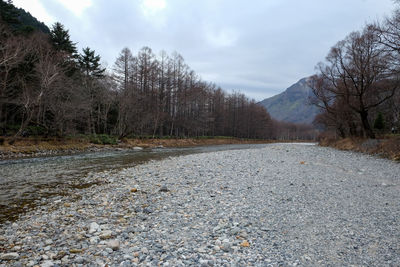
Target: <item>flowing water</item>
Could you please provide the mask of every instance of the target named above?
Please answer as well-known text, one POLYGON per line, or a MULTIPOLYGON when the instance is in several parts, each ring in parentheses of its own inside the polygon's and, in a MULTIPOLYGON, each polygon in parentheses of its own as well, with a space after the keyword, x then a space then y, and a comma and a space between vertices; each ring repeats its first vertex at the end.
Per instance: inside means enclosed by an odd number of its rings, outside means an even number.
POLYGON ((67 195, 80 189, 95 186, 96 182, 88 182, 85 178, 91 173, 95 173, 107 170, 118 170, 123 168, 132 167, 150 160, 159 160, 168 157, 196 153, 201 153, 226 150, 239 149, 245 149, 259 147, 265 145, 220 145, 218 146, 210 146, 186 148, 169 148, 147 149, 140 151, 127 150, 85 153, 72 155, 32 158, 27 159, 7 160, 0 161, 0 224, 8 220, 15 220, 20 214, 45 202, 50 197, 67 195))

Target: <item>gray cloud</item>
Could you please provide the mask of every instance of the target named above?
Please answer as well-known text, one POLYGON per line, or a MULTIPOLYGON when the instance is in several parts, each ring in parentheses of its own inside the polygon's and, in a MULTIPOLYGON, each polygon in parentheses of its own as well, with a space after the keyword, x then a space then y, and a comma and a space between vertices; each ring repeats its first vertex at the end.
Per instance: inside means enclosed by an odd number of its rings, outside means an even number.
POLYGON ((231 0, 166 0, 165 8, 156 12, 143 12, 142 1, 114 0, 93 0, 93 5, 87 9, 78 17, 57 1, 51 0, 40 0, 48 13, 64 24, 70 31, 72 39, 81 47, 89 46, 97 51, 111 67, 121 49, 127 45, 135 54, 142 46, 150 46, 157 54, 161 49, 170 52, 177 51, 184 57, 189 66, 204 79, 213 82, 227 90, 238 90, 259 101, 280 92, 301 78, 313 74, 315 65, 324 59, 330 47, 354 30, 359 30, 365 23, 380 19, 385 15, 389 15, 394 8, 393 0, 304 0, 300 1, 288 0, 255 0, 251 1, 231 0))

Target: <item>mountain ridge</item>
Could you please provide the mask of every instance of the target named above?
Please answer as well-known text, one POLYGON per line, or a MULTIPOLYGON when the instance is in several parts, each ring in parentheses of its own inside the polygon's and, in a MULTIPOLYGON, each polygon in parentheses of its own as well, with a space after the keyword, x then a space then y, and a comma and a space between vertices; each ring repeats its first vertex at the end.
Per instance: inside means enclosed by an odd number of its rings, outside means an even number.
POLYGON ((21 33, 28 33, 34 30, 38 30, 46 34, 50 34, 50 29, 42 22, 28 12, 22 8, 17 8, 12 2, 8 2, 0 0, 0 20, 11 27, 15 31, 21 33))
POLYGON ((314 106, 309 103, 309 97, 313 95, 312 90, 308 85, 308 81, 309 77, 301 79, 296 83, 287 88, 284 92, 263 100, 258 103, 266 108, 269 113, 274 119, 288 122, 297 123, 311 124, 316 116, 319 112, 317 107, 314 106))

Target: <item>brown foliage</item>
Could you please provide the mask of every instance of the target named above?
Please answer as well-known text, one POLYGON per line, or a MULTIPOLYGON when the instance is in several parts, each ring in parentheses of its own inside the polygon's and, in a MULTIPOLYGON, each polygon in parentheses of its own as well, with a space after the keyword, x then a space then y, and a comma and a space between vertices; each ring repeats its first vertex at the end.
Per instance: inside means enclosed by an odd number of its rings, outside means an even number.
MULTIPOLYGON (((317 122, 325 125, 327 129, 331 128, 337 131, 341 137, 352 136, 366 136, 370 138, 375 138, 375 133, 371 124, 378 110, 395 98, 400 86, 398 63, 400 59, 395 51, 382 42, 382 32, 378 32, 375 26, 368 25, 362 32, 353 32, 345 39, 337 43, 331 50, 326 59, 327 63, 318 65, 319 73, 311 78, 310 83, 315 96, 311 102, 322 109, 324 113, 317 118, 317 122)), ((389 114, 396 111, 388 110, 389 114)))
POLYGON ((315 134, 311 126, 286 123, 274 121, 263 107, 239 92, 228 94, 214 84, 203 81, 188 66, 181 55, 174 53, 170 56, 163 52, 157 57, 149 47, 144 47, 134 56, 127 47, 122 50, 115 63, 112 73, 102 76, 89 75, 89 69, 84 70, 82 66, 78 64, 74 55, 56 49, 47 35, 35 32, 27 36, 17 36, 8 31, 6 26, 0 23, 0 110, 0 129, 2 133, 13 134, 15 139, 19 136, 30 135, 29 129, 33 129, 42 135, 61 136, 68 134, 109 134, 121 137, 147 136, 156 137, 168 136, 173 137, 224 136, 242 138, 269 139, 313 139, 315 134))
POLYGON ((189 137, 196 136, 232 136, 246 138, 271 138, 272 121, 266 110, 240 93, 227 94, 213 84, 202 81, 184 62, 183 57, 176 53, 170 57, 163 51, 158 59, 149 47, 145 47, 134 57, 127 47, 122 50, 114 65, 114 78, 117 84, 118 108, 119 112, 118 116, 117 131, 119 136, 140 135, 189 137))
POLYGON ((320 140, 320 145, 333 147, 338 149, 345 150, 361 152, 380 156, 398 161, 400 160, 400 137, 393 136, 383 139, 375 139, 353 138, 347 138, 338 140, 333 138, 324 138, 320 140))

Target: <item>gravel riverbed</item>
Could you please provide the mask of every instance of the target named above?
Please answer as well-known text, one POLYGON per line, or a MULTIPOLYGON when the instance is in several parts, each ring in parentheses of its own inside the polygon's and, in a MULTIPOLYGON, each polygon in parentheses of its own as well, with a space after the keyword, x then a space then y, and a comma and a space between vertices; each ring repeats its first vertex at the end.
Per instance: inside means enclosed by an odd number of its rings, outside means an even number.
POLYGON ((49 203, 21 216, 19 220, 0 225, 0 266, 234 266, 325 266, 400 266, 400 164, 391 161, 357 153, 338 151, 333 149, 296 144, 269 144, 256 149, 226 151, 189 155, 151 162, 117 172, 104 172, 88 175, 87 180, 99 182, 99 185, 77 191, 75 195, 56 197, 49 203))

